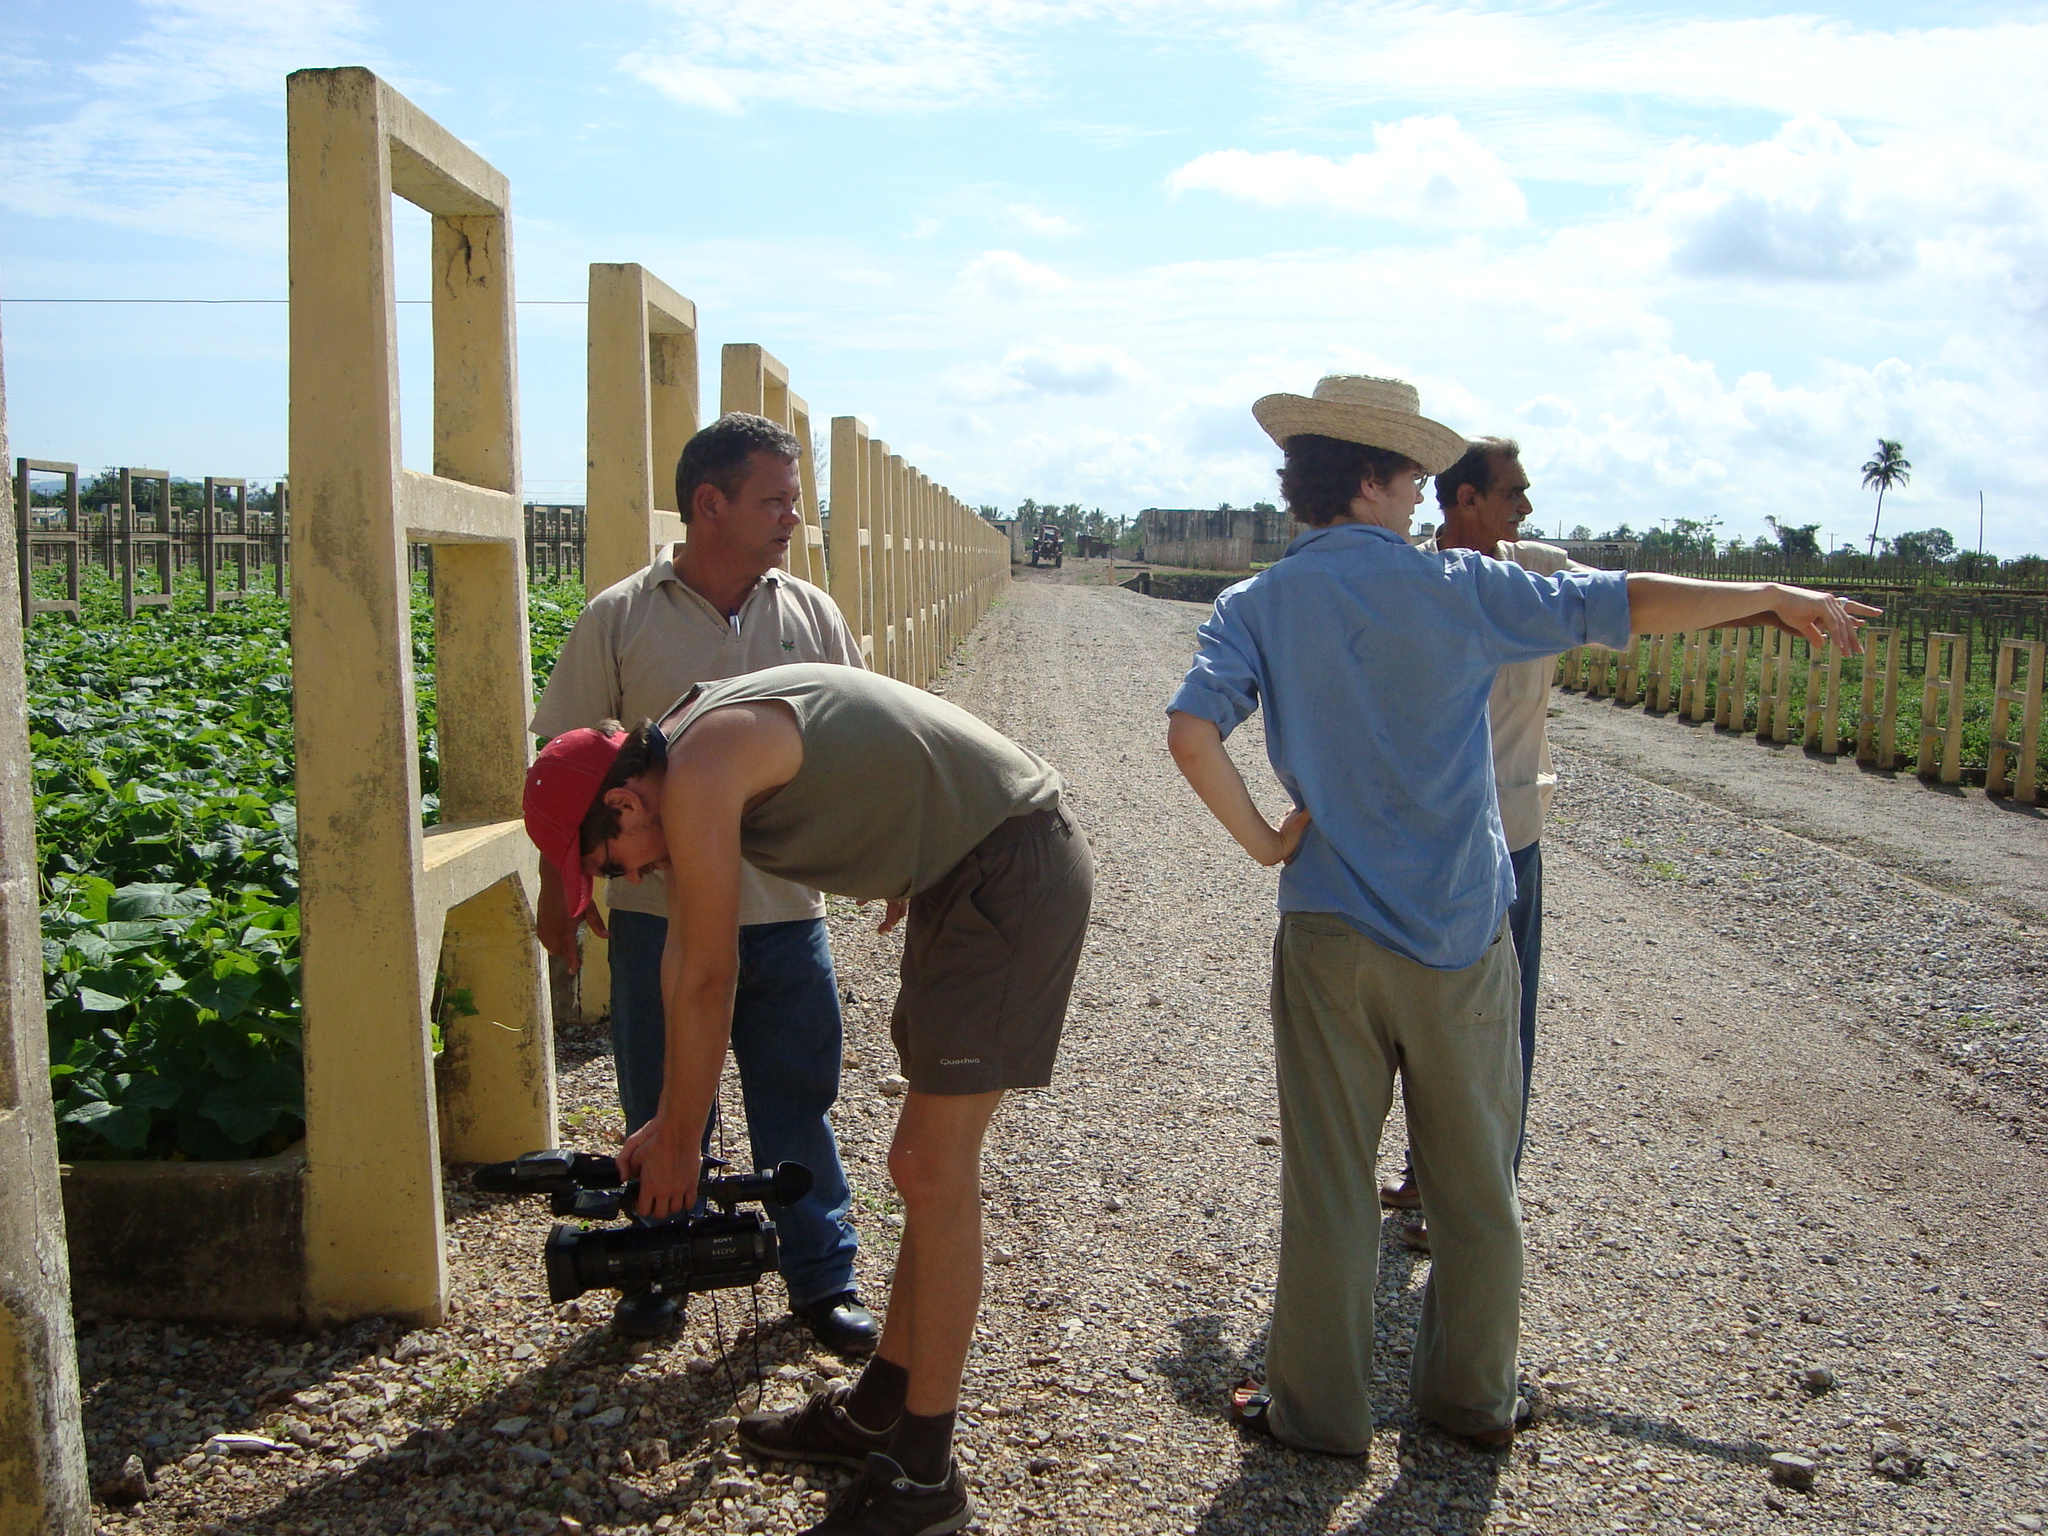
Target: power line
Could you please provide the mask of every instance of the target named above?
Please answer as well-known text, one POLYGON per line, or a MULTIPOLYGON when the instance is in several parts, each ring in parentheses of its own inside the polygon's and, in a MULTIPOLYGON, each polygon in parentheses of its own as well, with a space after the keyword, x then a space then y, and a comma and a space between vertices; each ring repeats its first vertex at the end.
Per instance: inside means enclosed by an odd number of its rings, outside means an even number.
MULTIPOLYGON (((286 305, 290 300, 281 298, 62 298, 35 297, 0 299, 0 304, 81 305, 150 304, 167 305, 286 305)), ((538 306, 586 307, 588 301, 536 300, 514 300, 517 306, 538 306)), ((404 305, 423 305, 432 303, 432 299, 401 299, 392 302, 404 305)))

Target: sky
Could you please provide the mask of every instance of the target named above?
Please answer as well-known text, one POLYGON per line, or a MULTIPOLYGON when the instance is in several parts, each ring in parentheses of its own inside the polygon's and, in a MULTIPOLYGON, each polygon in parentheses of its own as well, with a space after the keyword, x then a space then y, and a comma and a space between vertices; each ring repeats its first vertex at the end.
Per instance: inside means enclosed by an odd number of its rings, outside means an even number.
MULTIPOLYGON (((1901 440, 1914 472, 1885 498, 1883 532, 1942 527, 1992 552, 2048 551, 2048 3, 1870 3, 1793 11, 1723 3, 1327 4, 1248 0, 592 0, 580 4, 354 0, 10 0, 0 51, 0 297, 12 453, 271 480, 287 471, 284 305, 33 304, 24 299, 283 299, 286 289, 283 77, 295 67, 370 66, 510 177, 517 292, 520 309, 523 471, 530 500, 579 500, 584 470, 584 295, 591 261, 639 261, 698 305, 706 382, 724 342, 759 342, 786 363, 817 424, 852 414, 969 503, 1076 502, 1110 512, 1274 500, 1277 453, 1251 421, 1251 400, 1341 371, 1409 378, 1437 420, 1520 440, 1544 530, 1717 518, 1725 536, 1817 522, 1823 544, 1865 540, 1874 509, 1859 472, 1881 436, 1901 440)), ((406 462, 427 468, 427 310, 403 308, 406 462)), ((426 217, 400 206, 401 293, 426 295, 426 217)))

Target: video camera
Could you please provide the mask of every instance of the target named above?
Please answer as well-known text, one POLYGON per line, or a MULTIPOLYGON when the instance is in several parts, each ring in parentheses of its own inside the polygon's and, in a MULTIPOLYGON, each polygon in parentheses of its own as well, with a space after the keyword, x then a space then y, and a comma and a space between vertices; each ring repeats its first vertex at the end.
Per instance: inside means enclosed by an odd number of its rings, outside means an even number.
POLYGON ((479 1192, 547 1195, 553 1214, 583 1221, 609 1221, 627 1215, 628 1225, 589 1229, 556 1223, 546 1239, 543 1255, 551 1302, 558 1305, 599 1287, 633 1292, 658 1283, 672 1294, 751 1285, 778 1263, 775 1226, 759 1210, 737 1211, 742 1203, 794 1204, 809 1192, 814 1178, 806 1166, 791 1161, 751 1175, 713 1176, 710 1171, 725 1164, 707 1157, 698 1199, 716 1208, 714 1212, 652 1222, 629 1214, 638 1191, 637 1181, 623 1181, 615 1158, 549 1148, 476 1169, 472 1183, 479 1192))

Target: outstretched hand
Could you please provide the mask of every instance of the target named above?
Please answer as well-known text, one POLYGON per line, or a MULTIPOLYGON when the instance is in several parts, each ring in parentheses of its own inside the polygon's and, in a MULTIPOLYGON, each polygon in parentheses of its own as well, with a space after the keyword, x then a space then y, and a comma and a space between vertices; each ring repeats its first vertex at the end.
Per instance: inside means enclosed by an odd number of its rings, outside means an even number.
POLYGON ((1830 641, 1846 655, 1861 655, 1860 631, 1866 618, 1880 616, 1882 609, 1831 594, 1797 587, 1777 586, 1772 607, 1781 627, 1801 636, 1817 648, 1830 641))

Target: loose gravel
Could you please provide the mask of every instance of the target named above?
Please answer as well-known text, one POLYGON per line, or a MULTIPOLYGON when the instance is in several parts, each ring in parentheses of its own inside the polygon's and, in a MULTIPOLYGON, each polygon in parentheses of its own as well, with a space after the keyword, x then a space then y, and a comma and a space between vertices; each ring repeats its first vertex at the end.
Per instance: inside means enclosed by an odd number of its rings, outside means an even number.
MULTIPOLYGON (((1544 1419, 1506 1455, 1477 1454, 1413 1421, 1401 1379, 1427 1264, 1389 1240, 1381 1269, 1381 1431, 1367 1461, 1327 1459, 1240 1440, 1223 1419, 1223 1393, 1259 1361, 1273 1278, 1278 1154, 1265 992, 1275 876, 1250 865, 1200 809, 1164 756, 1162 710, 1204 610, 1107 589, 1080 561, 1051 581, 1023 579, 962 649, 939 688, 1059 764, 1099 860, 1098 904, 1055 1085, 1006 1104, 989 1137, 987 1304, 966 1383, 959 1448, 989 1533, 1625 1532, 1815 1528, 1889 1532, 2039 1530, 2048 1514, 2048 1375, 2041 1149, 2018 1134, 2040 1117, 2040 936, 1992 912, 1569 753, 1547 854, 1546 1000, 1525 1188, 1530 1248, 1523 1359, 1544 1419)), ((548 1217, 535 1204, 469 1195, 451 1177, 448 1210, 456 1311, 442 1328, 410 1332, 374 1321, 307 1339, 84 1319, 79 1339, 94 1476, 124 1503, 96 1511, 106 1532, 793 1531, 817 1518, 840 1474, 756 1464, 735 1452, 731 1422, 759 1398, 787 1403, 843 1369, 783 1317, 778 1284, 763 1285, 758 1328, 744 1292, 696 1300, 678 1340, 648 1348, 612 1338, 602 1296, 550 1309, 537 1260, 548 1217)), ((832 932, 847 1000, 848 1060, 838 1122, 857 1189, 864 1290, 883 1302, 898 1217, 882 1165, 896 1106, 886 1022, 898 941, 872 934, 872 916, 835 903, 832 932)), ((602 1147, 619 1134, 610 1064, 598 1030, 560 1034, 565 1140, 602 1147)), ((1255 719, 1230 743, 1268 809, 1279 809, 1255 719)))

